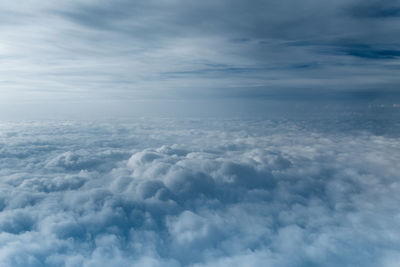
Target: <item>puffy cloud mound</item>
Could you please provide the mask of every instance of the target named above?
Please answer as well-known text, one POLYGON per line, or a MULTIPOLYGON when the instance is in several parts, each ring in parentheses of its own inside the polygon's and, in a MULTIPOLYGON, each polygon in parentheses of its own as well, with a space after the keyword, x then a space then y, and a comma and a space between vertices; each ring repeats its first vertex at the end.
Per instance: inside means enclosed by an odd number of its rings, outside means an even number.
POLYGON ((338 131, 312 127, 289 121, 223 120, 214 123, 197 120, 138 120, 130 123, 122 122, 109 124, 55 123, 1 123, 0 164, 0 266, 277 266, 395 266, 400 260, 400 205, 398 163, 400 159, 400 142, 397 136, 377 135, 367 131, 338 131))

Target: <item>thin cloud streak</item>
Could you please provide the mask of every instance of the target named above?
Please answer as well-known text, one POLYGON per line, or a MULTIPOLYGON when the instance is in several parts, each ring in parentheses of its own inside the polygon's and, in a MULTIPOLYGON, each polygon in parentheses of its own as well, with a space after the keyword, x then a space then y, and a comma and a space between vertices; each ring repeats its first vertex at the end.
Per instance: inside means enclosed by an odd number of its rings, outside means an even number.
POLYGON ((243 1, 170 1, 161 3, 157 1, 122 1, 60 1, 56 3, 49 1, 31 3, 21 7, 11 3, 3 4, 2 42, 0 53, 2 58, 0 92, 3 102, 31 102, 46 104, 43 100, 79 102, 89 98, 93 101, 124 99, 144 100, 161 98, 168 99, 181 99, 242 97, 247 98, 276 95, 307 95, 315 91, 345 93, 349 91, 375 90, 390 93, 396 92, 399 84, 397 69, 392 67, 399 59, 397 30, 399 25, 399 19, 395 11, 399 1, 391 1, 377 10, 378 2, 342 1, 280 1, 255 1, 251 4, 243 1))

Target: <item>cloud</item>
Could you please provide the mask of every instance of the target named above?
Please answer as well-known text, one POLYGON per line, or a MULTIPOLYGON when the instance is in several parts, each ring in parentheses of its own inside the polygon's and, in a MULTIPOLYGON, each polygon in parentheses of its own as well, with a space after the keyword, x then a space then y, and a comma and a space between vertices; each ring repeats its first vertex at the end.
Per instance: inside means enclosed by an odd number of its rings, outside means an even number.
POLYGON ((370 1, 361 1, 354 3, 353 7, 349 8, 351 15, 358 18, 374 18, 378 19, 393 18, 400 16, 400 6, 398 1, 394 0, 387 1, 383 2, 368 0, 370 1))
POLYGON ((377 135, 370 131, 344 128, 345 121, 338 122, 337 129, 322 128, 315 123, 307 124, 291 121, 221 120, 212 125, 199 120, 141 120, 129 123, 98 124, 86 125, 79 123, 45 123, 5 124, 2 133, 0 199, 0 262, 2 266, 254 266, 260 265, 277 266, 392 266, 399 256, 397 252, 399 231, 397 206, 399 202, 396 164, 399 160, 397 138, 390 135, 377 135), (48 135, 50 128, 54 134, 48 135))
POLYGON ((387 1, 383 3, 374 1, 298 1, 287 0, 279 2, 266 0, 255 1, 251 4, 240 1, 171 1, 161 3, 157 1, 100 1, 44 1, 22 7, 9 3, 1 5, 4 14, 3 33, 4 41, 0 47, 0 54, 4 56, 3 69, 6 78, 0 86, 1 99, 4 104, 14 103, 6 110, 26 114, 37 112, 44 116, 60 113, 72 114, 73 110, 67 108, 62 111, 60 107, 68 103, 68 107, 75 105, 80 114, 94 109, 103 116, 118 111, 121 105, 132 108, 140 105, 141 101, 154 101, 162 99, 161 105, 171 110, 175 103, 169 105, 167 100, 225 99, 230 98, 249 99, 280 99, 293 96, 297 99, 308 99, 309 95, 321 95, 361 90, 384 91, 386 95, 398 89, 396 61, 398 57, 398 1, 387 1), (55 112, 42 114, 38 111, 45 107, 55 112))

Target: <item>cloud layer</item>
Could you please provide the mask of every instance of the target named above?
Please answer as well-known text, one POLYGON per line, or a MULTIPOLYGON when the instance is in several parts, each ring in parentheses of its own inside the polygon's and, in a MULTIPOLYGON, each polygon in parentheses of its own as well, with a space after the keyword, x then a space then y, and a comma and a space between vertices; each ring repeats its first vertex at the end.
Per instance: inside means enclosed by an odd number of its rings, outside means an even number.
POLYGON ((11 3, 2 3, 0 7, 3 14, 1 27, 3 39, 0 49, 4 77, 0 85, 1 103, 31 103, 45 105, 53 110, 58 110, 50 104, 70 103, 78 105, 81 110, 99 103, 117 101, 111 109, 118 109, 118 103, 152 100, 250 98, 287 98, 308 99, 310 95, 325 98, 337 93, 350 97, 356 92, 371 92, 375 96, 389 95, 391 100, 394 94, 398 102, 398 61, 400 54, 398 33, 400 4, 397 0, 379 1, 372 0, 306 1, 283 0, 279 2, 267 0, 245 1, 166 1, 87 0, 77 1, 32 1, 23 6, 11 3))
POLYGON ((7 266, 299 266, 395 266, 400 259, 399 246, 400 213, 397 208, 400 202, 397 164, 400 160, 398 138, 363 131, 351 132, 310 128, 303 124, 289 121, 225 120, 208 123, 198 120, 136 120, 135 122, 106 124, 56 123, 1 124, 0 163, 0 265, 7 266))

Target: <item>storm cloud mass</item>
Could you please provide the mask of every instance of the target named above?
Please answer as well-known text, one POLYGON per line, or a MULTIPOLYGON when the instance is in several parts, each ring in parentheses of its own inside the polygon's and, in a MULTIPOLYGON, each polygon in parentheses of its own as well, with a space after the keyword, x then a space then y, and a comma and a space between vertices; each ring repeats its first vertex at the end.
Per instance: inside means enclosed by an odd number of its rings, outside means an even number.
POLYGON ((400 160, 398 137, 391 135, 376 135, 367 130, 344 131, 346 127, 331 129, 315 127, 316 123, 266 120, 221 120, 217 121, 191 120, 141 120, 117 123, 89 124, 69 122, 3 123, 1 127, 0 161, 1 167, 0 196, 0 266, 356 266, 396 266, 400 259, 399 179, 397 164, 400 160))

